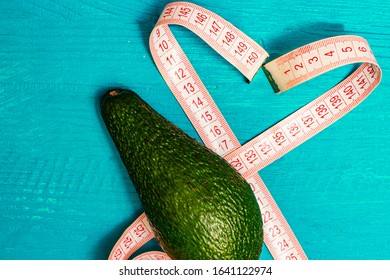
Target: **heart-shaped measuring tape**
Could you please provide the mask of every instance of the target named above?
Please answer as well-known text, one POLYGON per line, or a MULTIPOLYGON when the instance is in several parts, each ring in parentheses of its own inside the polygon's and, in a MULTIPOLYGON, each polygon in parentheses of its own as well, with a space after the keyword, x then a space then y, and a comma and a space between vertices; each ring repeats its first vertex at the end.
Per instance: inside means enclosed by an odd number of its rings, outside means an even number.
MULTIPOLYGON (((381 71, 368 44, 363 38, 356 36, 340 36, 321 40, 299 48, 264 65, 263 64, 268 55, 259 45, 231 24, 217 15, 203 8, 188 2, 172 2, 165 7, 150 37, 150 49, 154 60, 161 74, 199 134, 205 145, 223 157, 244 176, 252 187, 262 213, 264 233, 264 241, 274 259, 297 260, 307 258, 302 248, 283 215, 257 172, 316 134, 343 116, 356 106, 380 83, 381 71), (284 91, 325 72, 346 64, 361 63, 359 68, 338 85, 284 119, 242 146, 240 144, 168 27, 169 24, 177 24, 186 27, 195 33, 233 65, 250 81, 261 66, 276 92, 284 91)), ((137 250, 155 236, 145 214, 142 214, 123 234, 112 250, 109 259, 127 259, 137 250)), ((134 259, 170 259, 164 252, 148 252, 140 255, 134 259)))

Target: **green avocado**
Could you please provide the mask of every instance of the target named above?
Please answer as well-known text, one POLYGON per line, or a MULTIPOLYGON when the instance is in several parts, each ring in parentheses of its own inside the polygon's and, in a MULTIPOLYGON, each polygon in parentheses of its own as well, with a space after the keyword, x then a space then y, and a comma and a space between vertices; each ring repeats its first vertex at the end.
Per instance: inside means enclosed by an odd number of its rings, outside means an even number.
POLYGON ((116 89, 107 92, 103 97, 101 103, 101 111, 105 123, 138 194, 143 207, 159 244, 172 259, 184 259, 188 260, 199 259, 228 260, 259 259, 262 247, 263 235, 261 214, 255 197, 250 186, 240 174, 221 157, 203 145, 159 114, 135 93, 129 90, 116 89))

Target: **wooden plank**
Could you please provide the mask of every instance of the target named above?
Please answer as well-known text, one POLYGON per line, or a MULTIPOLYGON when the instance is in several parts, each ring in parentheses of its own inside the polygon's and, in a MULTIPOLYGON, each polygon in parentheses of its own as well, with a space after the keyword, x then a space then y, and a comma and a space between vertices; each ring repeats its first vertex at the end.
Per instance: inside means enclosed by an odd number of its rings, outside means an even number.
MULTIPOLYGON (((165 3, 158 1, 130 2, 122 1, 98 2, 90 0, 61 2, 52 0, 35 2, 1 1, 0 6, 0 131, 0 259, 105 259, 121 233, 142 211, 137 195, 101 120, 99 107, 100 95, 110 87, 128 87, 137 92, 163 115, 194 137, 198 137, 159 74, 149 54, 148 37, 165 3)), ((383 81, 371 96, 344 118, 273 164, 262 170, 260 174, 289 222, 310 259, 389 259, 390 206, 389 147, 389 101, 385 96, 390 86, 385 74, 383 81)), ((237 7, 237 1, 202 1, 196 3, 221 15, 263 46, 274 58, 304 44, 333 35, 350 34, 362 36, 368 40, 384 72, 390 69, 388 17, 388 3, 369 0, 358 4, 351 0, 336 1, 331 4, 319 1, 243 1, 237 7)), ((181 28, 174 28, 175 34, 241 143, 245 142, 332 86, 350 72, 350 68, 339 69, 277 96, 273 92, 261 71, 249 86, 237 71, 193 34, 181 28), (313 85, 317 85, 318 91, 313 91, 313 85)), ((265 248, 261 259, 270 259, 265 248)), ((157 243, 151 243, 148 249, 158 249, 157 243)))

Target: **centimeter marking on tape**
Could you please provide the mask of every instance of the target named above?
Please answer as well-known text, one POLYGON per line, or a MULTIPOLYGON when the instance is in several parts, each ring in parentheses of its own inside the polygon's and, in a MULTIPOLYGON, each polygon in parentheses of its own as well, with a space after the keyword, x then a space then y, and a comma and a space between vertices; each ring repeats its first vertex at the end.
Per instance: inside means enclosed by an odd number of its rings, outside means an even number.
MULTIPOLYGON (((318 41, 295 50, 264 65, 264 70, 276 92, 284 91, 325 72, 348 63, 363 63, 355 72, 338 85, 242 146, 240 144, 169 29, 168 24, 176 24, 184 26, 193 31, 240 71, 248 80, 252 79, 268 55, 260 46, 231 24, 217 15, 199 6, 185 2, 173 2, 165 7, 150 37, 151 53, 160 72, 207 147, 222 156, 246 178, 253 190, 262 213, 264 234, 264 241, 274 259, 298 260, 307 258, 292 230, 257 172, 328 126, 351 110, 367 96, 380 82, 381 73, 369 45, 363 38, 355 36, 340 36, 318 41)), ((123 234, 112 250, 109 259, 127 259, 139 248, 155 236, 146 217, 143 213, 123 234)), ((140 255, 135 259, 170 259, 164 252, 150 252, 140 255)))

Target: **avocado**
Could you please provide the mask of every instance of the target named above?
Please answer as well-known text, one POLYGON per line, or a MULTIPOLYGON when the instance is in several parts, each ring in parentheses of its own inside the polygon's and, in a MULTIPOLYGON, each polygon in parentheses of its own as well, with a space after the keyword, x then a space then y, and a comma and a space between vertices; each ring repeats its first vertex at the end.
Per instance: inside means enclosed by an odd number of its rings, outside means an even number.
POLYGON ((116 89, 106 92, 101 101, 101 110, 103 119, 138 194, 146 215, 149 220, 157 241, 164 251, 173 259, 184 259, 188 260, 199 259, 230 260, 259 259, 262 247, 263 237, 261 214, 255 197, 250 186, 245 180, 228 162, 179 128, 158 113, 132 90, 116 89))

